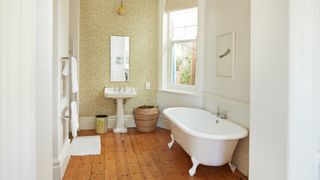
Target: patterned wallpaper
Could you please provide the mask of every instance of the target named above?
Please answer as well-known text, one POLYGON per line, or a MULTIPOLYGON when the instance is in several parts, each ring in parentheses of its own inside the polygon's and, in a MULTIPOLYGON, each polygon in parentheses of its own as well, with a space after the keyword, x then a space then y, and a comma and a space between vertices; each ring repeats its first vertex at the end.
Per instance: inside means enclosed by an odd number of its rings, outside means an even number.
POLYGON ((157 63, 158 53, 157 49, 158 27, 158 0, 124 0, 123 5, 127 10, 126 14, 122 16, 118 15, 117 11, 121 4, 121 0, 80 0, 80 44, 79 67, 80 71, 79 78, 79 113, 80 117, 91 117, 99 114, 116 115, 116 106, 113 99, 106 99, 104 96, 104 86, 122 87, 126 86, 135 87, 137 93, 137 97, 128 100, 124 106, 124 115, 131 115, 133 108, 146 104, 149 105, 157 105, 157 63), (130 82, 110 82, 110 36, 130 36, 130 82), (151 82, 151 87, 150 91, 145 89, 145 82, 151 82))

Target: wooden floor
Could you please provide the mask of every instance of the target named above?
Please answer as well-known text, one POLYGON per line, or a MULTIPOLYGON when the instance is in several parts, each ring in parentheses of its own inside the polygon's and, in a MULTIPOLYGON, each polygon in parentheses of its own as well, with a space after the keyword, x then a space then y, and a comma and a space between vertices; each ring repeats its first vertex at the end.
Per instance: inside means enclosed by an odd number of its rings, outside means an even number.
MULTIPOLYGON (((197 168, 195 176, 189 176, 188 171, 192 166, 191 160, 188 154, 175 142, 170 150, 167 145, 171 140, 170 135, 170 131, 158 128, 152 133, 142 133, 137 131, 136 128, 128 128, 128 133, 120 134, 113 134, 111 129, 109 129, 108 133, 100 135, 101 139, 101 155, 81 156, 72 156, 69 163, 63 179, 66 180, 71 179, 75 180, 118 179, 149 179, 147 180, 164 179, 181 180, 185 179, 204 180, 202 179, 215 180, 220 180, 224 179, 233 180, 247 180, 247 178, 237 170, 233 174, 228 165, 226 165, 219 167, 215 167, 200 165, 197 168)), ((78 136, 85 136, 96 135, 95 130, 83 130, 78 133, 78 136)))

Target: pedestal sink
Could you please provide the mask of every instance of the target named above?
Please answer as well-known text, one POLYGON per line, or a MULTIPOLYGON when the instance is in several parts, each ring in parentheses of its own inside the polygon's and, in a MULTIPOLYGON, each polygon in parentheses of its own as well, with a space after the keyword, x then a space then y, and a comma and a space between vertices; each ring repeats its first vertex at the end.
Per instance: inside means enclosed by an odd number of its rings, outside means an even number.
POLYGON ((116 99, 117 105, 117 115, 116 124, 114 128, 113 129, 113 133, 125 133, 127 132, 127 128, 124 123, 123 103, 123 99, 132 98, 137 96, 137 94, 134 89, 135 88, 131 88, 125 87, 127 88, 121 88, 117 89, 113 88, 105 88, 105 92, 104 93, 106 98, 109 98, 116 99))

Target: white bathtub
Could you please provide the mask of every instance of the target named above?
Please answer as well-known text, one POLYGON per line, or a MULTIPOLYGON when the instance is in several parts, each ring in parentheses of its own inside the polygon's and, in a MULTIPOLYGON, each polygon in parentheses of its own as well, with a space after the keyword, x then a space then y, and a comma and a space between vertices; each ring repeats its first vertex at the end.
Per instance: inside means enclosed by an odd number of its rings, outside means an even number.
POLYGON ((168 108, 163 111, 163 114, 170 120, 172 143, 171 141, 168 145, 170 149, 175 139, 179 144, 191 157, 194 166, 188 171, 191 176, 195 174, 197 166, 200 164, 211 166, 220 166, 229 163, 232 171, 235 171, 236 167, 231 164, 232 156, 239 139, 246 137, 248 135, 248 131, 244 128, 228 120, 219 118, 215 115, 207 111, 200 109, 181 107, 174 108, 168 108))

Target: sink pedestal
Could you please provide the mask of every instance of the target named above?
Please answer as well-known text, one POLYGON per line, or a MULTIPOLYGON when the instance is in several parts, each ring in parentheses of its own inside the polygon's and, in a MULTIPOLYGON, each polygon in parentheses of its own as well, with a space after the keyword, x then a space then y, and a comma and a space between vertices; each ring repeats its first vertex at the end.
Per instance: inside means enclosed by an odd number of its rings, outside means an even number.
POLYGON ((124 120, 123 103, 123 99, 126 99, 136 97, 137 95, 134 88, 132 87, 121 88, 116 90, 116 89, 112 87, 110 88, 105 88, 105 89, 104 93, 106 98, 109 98, 116 99, 117 105, 117 115, 116 124, 114 128, 113 129, 113 133, 127 133, 127 128, 125 125, 124 120), (126 90, 123 90, 124 89, 126 90))
POLYGON ((114 128, 113 129, 113 133, 127 133, 127 127, 125 125, 124 121, 123 104, 123 99, 119 99, 121 98, 117 99, 116 98, 117 106, 117 115, 116 124, 114 128))

